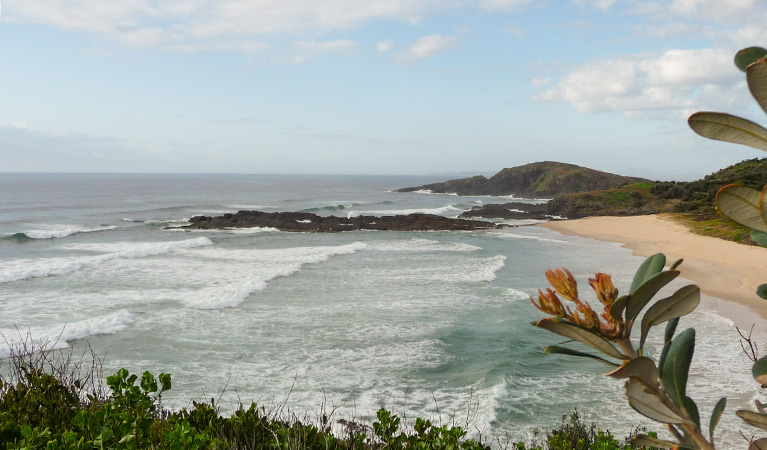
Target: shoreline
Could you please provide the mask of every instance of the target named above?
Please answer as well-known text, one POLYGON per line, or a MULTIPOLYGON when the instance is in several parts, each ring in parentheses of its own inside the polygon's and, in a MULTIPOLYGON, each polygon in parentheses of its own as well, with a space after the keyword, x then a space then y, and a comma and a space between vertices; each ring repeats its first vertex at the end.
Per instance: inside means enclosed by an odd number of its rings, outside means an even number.
POLYGON ((682 225, 660 215, 624 217, 604 216, 549 222, 538 225, 565 235, 574 235, 604 241, 621 243, 623 247, 632 250, 632 254, 645 257, 659 252, 665 254, 669 264, 683 257, 684 262, 679 268, 682 277, 698 284, 702 293, 728 303, 717 309, 721 315, 733 321, 735 325, 746 331, 758 320, 763 322, 767 321, 767 301, 757 296, 755 292, 759 285, 767 282, 767 248, 745 245, 716 238, 694 234, 682 225))

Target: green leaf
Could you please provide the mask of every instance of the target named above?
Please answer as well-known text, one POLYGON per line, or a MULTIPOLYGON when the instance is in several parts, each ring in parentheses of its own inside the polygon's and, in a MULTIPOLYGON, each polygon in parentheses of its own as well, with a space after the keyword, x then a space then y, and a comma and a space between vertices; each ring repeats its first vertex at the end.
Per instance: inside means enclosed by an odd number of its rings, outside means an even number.
POLYGON ((619 365, 617 364, 597 356, 588 353, 582 352, 565 347, 553 345, 544 347, 544 354, 561 354, 573 356, 585 357, 593 359, 616 368, 619 365))
POLYGON ((669 343, 672 341, 675 332, 679 321, 678 317, 668 322, 665 331, 664 338, 664 342, 669 343))
POLYGON ((748 448, 748 450, 767 450, 767 438, 762 438, 751 442, 748 448))
POLYGON ((767 150, 767 129, 751 121, 725 113, 711 112, 699 112, 692 115, 688 118, 688 124, 693 131, 702 136, 711 139, 746 145, 763 150, 767 150))
POLYGON ((740 418, 750 425, 757 427, 764 430, 767 430, 767 414, 758 413, 746 410, 738 410, 736 413, 740 418))
POLYGON ((683 401, 683 405, 682 405, 684 409, 690 417, 692 422, 695 424, 698 429, 700 429, 700 420, 699 411, 697 406, 693 400, 689 397, 685 397, 683 401))
POLYGON ((759 47, 748 47, 737 52, 734 59, 735 64, 741 71, 746 72, 747 67, 755 62, 761 58, 767 56, 767 50, 763 48, 759 47))
POLYGON ((661 272, 648 279, 637 288, 629 297, 626 308, 626 322, 629 328, 640 312, 659 291, 679 275, 679 271, 673 270, 661 272))
POLYGON ((539 327, 571 339, 576 340, 592 347, 609 356, 619 359, 628 359, 628 357, 619 352, 610 342, 595 333, 568 322, 559 319, 547 318, 539 321, 535 325, 539 327))
POLYGON ((643 447, 652 447, 656 448, 667 449, 672 448, 677 445, 675 442, 659 439, 659 438, 641 434, 632 437, 631 443, 633 448, 643 447))
POLYGON ((686 387, 689 370, 694 351, 695 337, 695 330, 691 328, 680 333, 677 337, 673 339, 667 353, 663 366, 663 371, 661 378, 668 397, 678 406, 683 406, 686 398, 686 387))
POLYGON ((724 410, 726 406, 726 398, 722 397, 717 403, 714 408, 710 419, 709 430, 709 441, 713 442, 714 431, 720 420, 723 414, 724 410))
POLYGON ((639 357, 631 360, 617 369, 605 375, 618 379, 633 378, 637 379, 647 386, 653 387, 657 389, 658 383, 658 371, 653 361, 647 357, 639 357))
POLYGON ((764 299, 767 299, 767 284, 762 284, 760 285, 759 285, 756 292, 758 296, 764 299))
POLYGON ((733 221, 750 228, 763 232, 767 232, 767 221, 762 213, 761 195, 760 191, 740 185, 734 184, 730 184, 720 189, 716 196, 716 201, 717 207, 721 213, 733 221))
POLYGON ((763 58, 756 61, 747 67, 746 74, 747 82, 752 95, 766 113, 767 111, 767 62, 763 58))
POLYGON ((629 293, 633 293, 638 287, 648 280, 662 271, 665 265, 666 259, 665 255, 661 253, 657 253, 647 258, 640 266, 636 272, 631 285, 629 293))
POLYGON ((167 373, 161 373, 159 376, 160 381, 162 388, 163 391, 167 391, 171 390, 172 385, 171 380, 171 374, 167 373))
POLYGON ((662 379, 664 364, 671 342, 679 321, 679 318, 668 321, 666 326, 664 340, 664 345, 659 361, 658 367, 659 375, 662 379))
POLYGON ((654 420, 664 423, 671 423, 673 424, 686 423, 687 421, 673 411, 660 400, 657 395, 658 393, 645 385, 640 381, 632 377, 626 384, 625 389, 629 404, 634 409, 641 414, 654 420))
POLYGON ((755 230, 751 230, 750 235, 752 241, 760 246, 765 247, 767 247, 767 233, 765 233, 755 230))
POLYGON ((660 300, 649 308, 645 314, 642 320, 640 344, 640 349, 643 348, 648 332, 651 327, 669 320, 683 316, 690 313, 697 307, 700 302, 700 290, 698 286, 693 285, 689 285, 679 289, 671 296, 660 300))
POLYGON ((626 307, 629 297, 625 295, 615 300, 609 311, 609 313, 614 319, 619 321, 622 320, 622 315, 626 307))
POLYGON ((758 359, 752 366, 752 375, 757 382, 763 387, 767 387, 767 355, 758 359))

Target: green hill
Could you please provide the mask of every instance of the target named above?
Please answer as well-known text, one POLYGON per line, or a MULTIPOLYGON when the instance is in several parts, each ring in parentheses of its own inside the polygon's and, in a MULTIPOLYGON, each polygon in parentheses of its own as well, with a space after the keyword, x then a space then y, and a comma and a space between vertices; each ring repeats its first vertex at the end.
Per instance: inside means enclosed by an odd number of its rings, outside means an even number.
POLYGON ((544 161, 511 168, 505 168, 490 178, 479 176, 399 189, 398 192, 407 192, 426 190, 437 193, 454 193, 460 195, 513 195, 517 197, 536 198, 550 198, 563 194, 613 188, 647 180, 613 174, 571 164, 548 161, 544 161))
POLYGON ((767 158, 747 160, 718 171, 699 180, 688 182, 662 181, 638 183, 611 189, 560 195, 548 203, 547 214, 570 218, 608 215, 619 216, 664 213, 679 213, 672 216, 697 233, 749 243, 748 229, 719 216, 716 212, 715 201, 716 194, 720 188, 728 184, 737 183, 759 189, 767 185, 767 158))

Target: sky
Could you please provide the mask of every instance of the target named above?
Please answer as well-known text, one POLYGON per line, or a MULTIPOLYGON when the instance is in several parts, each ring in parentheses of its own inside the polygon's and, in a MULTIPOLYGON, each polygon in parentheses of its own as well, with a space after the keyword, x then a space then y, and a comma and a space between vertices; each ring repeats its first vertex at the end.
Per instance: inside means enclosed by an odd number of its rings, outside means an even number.
POLYGON ((767 43, 767 0, 69 0, 0 0, 0 172, 101 172, 319 174, 474 174, 545 160, 563 161, 612 172, 665 180, 693 180, 741 160, 767 156, 756 149, 703 139, 690 131, 685 118, 699 110, 725 111, 765 124, 767 117, 749 94, 744 76, 731 62, 737 50, 767 43))

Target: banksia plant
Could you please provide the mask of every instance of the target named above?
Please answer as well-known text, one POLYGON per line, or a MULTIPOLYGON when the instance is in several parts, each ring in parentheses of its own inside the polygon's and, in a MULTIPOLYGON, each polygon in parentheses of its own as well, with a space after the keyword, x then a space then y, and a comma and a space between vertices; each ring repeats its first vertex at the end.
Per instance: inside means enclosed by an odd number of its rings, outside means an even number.
MULTIPOLYGON (((717 207, 720 213, 735 222, 750 228, 752 240, 762 246, 767 246, 767 186, 761 191, 737 184, 731 184, 719 189, 716 198, 717 207)), ((688 119, 689 126, 697 133, 707 138, 741 144, 767 151, 767 128, 748 120, 725 113, 713 112, 697 112, 688 119)), ((759 47, 749 47, 738 52, 735 57, 735 65, 746 74, 747 85, 751 94, 763 110, 767 114, 767 49, 759 47)), ((750 425, 767 430, 767 412, 762 404, 757 400, 757 412, 742 410, 737 411, 737 415, 750 425)), ((767 387, 767 356, 756 360, 752 367, 752 375, 762 387, 767 387)), ((767 437, 752 442, 749 449, 767 449, 767 437)), ((763 284, 758 287, 756 292, 758 296, 767 299, 767 284, 763 284)))
POLYGON ((553 289, 539 290, 537 299, 531 297, 531 302, 541 311, 552 316, 532 324, 585 345, 601 353, 596 354, 556 345, 544 347, 544 352, 590 358, 610 366, 612 370, 604 375, 618 379, 626 379, 625 392, 630 406, 642 415, 665 424, 676 441, 670 441, 646 435, 637 435, 632 444, 662 448, 714 449, 714 431, 725 408, 726 399, 722 398, 713 409, 706 431, 702 428, 699 411, 695 402, 686 395, 687 381, 695 344, 695 329, 688 329, 674 337, 679 318, 692 312, 700 303, 700 289, 694 285, 683 286, 668 297, 654 300, 659 291, 679 275, 677 268, 682 261, 678 261, 665 271, 666 257, 662 254, 656 254, 646 259, 637 271, 627 294, 621 296, 608 275, 599 273, 588 281, 601 305, 601 311, 595 310, 590 303, 580 298, 576 281, 568 269, 548 270, 546 276, 553 289), (644 347, 651 328, 666 323, 664 346, 658 362, 645 354, 644 347), (632 330, 642 311, 638 344, 631 340, 632 330))
MULTIPOLYGON (((752 240, 762 246, 767 246, 767 197, 765 193, 766 187, 760 191, 738 184, 731 184, 719 189, 716 198, 716 204, 720 213, 735 222, 750 228, 752 240)), ((719 112, 698 112, 689 117, 688 124, 697 133, 703 137, 745 145, 767 151, 767 128, 741 117, 719 112)), ((738 52, 735 57, 735 65, 746 74, 747 85, 751 94, 763 110, 767 113, 767 49, 759 47, 749 47, 738 52)), ((767 284, 762 284, 756 293, 767 300, 767 284)))

